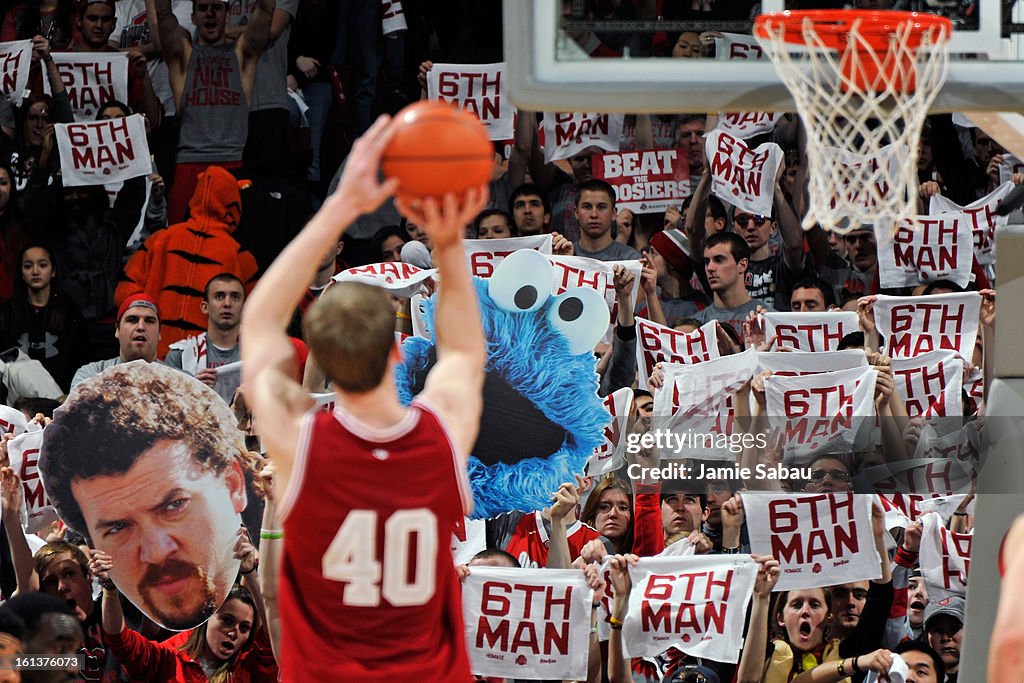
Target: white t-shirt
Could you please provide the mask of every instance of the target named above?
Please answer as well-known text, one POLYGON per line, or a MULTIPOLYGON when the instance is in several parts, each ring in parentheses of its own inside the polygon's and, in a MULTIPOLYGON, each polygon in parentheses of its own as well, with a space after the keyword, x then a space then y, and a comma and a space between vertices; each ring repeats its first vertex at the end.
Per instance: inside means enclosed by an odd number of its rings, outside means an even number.
MULTIPOLYGON (((152 41, 146 11, 145 0, 118 0, 115 11, 116 26, 110 40, 117 43, 120 49, 149 45, 152 41)), ((148 69, 155 93, 163 105, 166 115, 173 116, 176 111, 175 103, 169 81, 167 66, 161 56, 155 56, 148 61, 148 69)), ((192 0, 172 0, 172 11, 181 26, 190 37, 194 36, 195 27, 191 19, 192 9, 192 0)))

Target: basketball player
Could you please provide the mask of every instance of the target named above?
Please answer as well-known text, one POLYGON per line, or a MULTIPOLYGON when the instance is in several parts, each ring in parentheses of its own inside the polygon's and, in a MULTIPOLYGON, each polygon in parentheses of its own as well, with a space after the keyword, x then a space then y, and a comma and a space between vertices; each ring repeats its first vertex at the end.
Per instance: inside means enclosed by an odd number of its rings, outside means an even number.
POLYGON ((268 270, 252 294, 242 323, 244 382, 258 423, 275 427, 260 433, 277 470, 284 543, 280 573, 281 646, 279 656, 283 681, 470 681, 461 614, 459 587, 448 545, 454 528, 472 504, 464 472, 466 455, 476 438, 481 410, 485 345, 475 293, 464 258, 461 234, 486 203, 486 188, 470 189, 460 207, 453 195, 415 207, 399 199, 398 210, 428 231, 443 284, 437 294, 436 321, 437 361, 417 399, 407 408, 398 402, 392 369, 401 354, 394 341, 394 313, 383 290, 350 282, 333 286, 309 309, 303 322, 310 350, 335 387, 335 412, 309 412, 312 402, 292 378, 292 347, 284 332, 318 264, 356 218, 375 209, 396 190, 396 180, 378 181, 379 160, 392 131, 384 116, 355 144, 336 192, 268 270))

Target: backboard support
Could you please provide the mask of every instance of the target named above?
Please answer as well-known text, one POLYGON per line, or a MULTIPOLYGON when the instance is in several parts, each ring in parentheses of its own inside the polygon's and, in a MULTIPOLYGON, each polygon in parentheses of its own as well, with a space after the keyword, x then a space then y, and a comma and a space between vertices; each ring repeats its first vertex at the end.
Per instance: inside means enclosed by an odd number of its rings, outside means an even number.
MULTIPOLYGON (((718 111, 792 111, 796 108, 790 94, 776 74, 771 61, 661 58, 588 58, 561 29, 562 4, 561 0, 517 0, 504 3, 504 40, 510 98, 521 109, 535 111, 590 111, 636 113, 702 113, 718 111)), ((979 0, 979 23, 976 30, 953 30, 949 78, 933 104, 932 112, 971 111, 1014 111, 1024 108, 1024 68, 1020 35, 999 37, 1015 25, 1006 24, 1001 0, 979 0)), ((765 10, 781 8, 786 0, 765 0, 765 10)))

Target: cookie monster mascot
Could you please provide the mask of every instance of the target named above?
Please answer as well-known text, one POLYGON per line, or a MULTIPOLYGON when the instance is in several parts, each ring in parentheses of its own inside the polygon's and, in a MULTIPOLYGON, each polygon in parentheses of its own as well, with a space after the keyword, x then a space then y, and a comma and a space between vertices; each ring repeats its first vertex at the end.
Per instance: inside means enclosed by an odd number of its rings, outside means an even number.
MULTIPOLYGON (((593 289, 575 288, 553 296, 554 270, 544 255, 529 249, 512 252, 497 268, 489 280, 475 280, 488 352, 480 433, 468 462, 468 474, 474 497, 474 518, 487 518, 515 510, 538 510, 550 504, 552 493, 582 470, 595 448, 602 444, 603 430, 611 418, 599 398, 594 347, 608 327, 609 313, 604 298, 593 289)), ((432 340, 412 336, 403 343, 404 363, 396 369, 396 383, 401 401, 407 405, 422 388, 427 373, 437 359, 432 340)), ((426 334, 432 337, 433 301, 425 301, 426 334)))

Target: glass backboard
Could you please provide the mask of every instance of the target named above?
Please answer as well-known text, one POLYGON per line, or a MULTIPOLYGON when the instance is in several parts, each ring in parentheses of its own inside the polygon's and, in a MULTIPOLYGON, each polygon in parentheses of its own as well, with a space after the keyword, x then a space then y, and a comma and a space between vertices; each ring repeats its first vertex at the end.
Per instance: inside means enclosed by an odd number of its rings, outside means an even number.
POLYGON ((834 0, 765 0, 762 4, 746 0, 662 0, 660 17, 655 0, 586 3, 581 0, 518 0, 504 3, 505 50, 511 97, 518 107, 529 110, 602 111, 664 113, 750 110, 787 111, 794 109, 792 98, 750 34, 755 15, 788 9, 829 9, 850 6, 918 10, 948 16, 953 24, 949 78, 933 106, 933 111, 1012 111, 1024 108, 1024 2, 1015 0, 856 0, 846 3, 834 0), (597 18, 587 6, 607 7, 605 16, 597 18))

